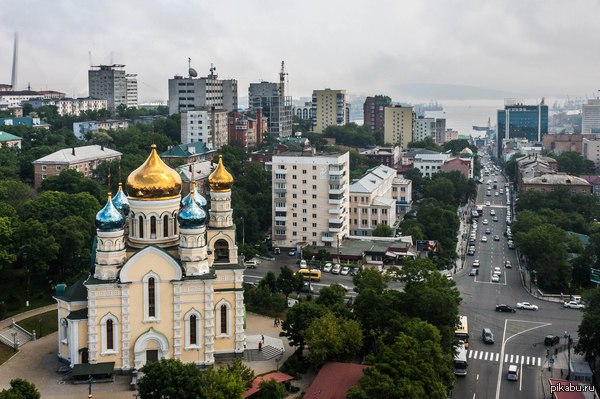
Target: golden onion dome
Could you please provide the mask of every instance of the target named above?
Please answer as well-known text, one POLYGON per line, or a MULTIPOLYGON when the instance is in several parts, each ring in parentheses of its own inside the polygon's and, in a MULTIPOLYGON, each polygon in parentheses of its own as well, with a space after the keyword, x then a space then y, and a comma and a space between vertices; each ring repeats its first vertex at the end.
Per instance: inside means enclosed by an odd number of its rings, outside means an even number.
POLYGON ((222 159, 222 155, 219 155, 219 161, 217 167, 210 175, 208 179, 209 186, 211 191, 220 192, 230 191, 233 183, 233 177, 226 169, 223 164, 222 159))
POLYGON ((128 194, 130 199, 141 200, 164 200, 176 198, 180 195, 182 182, 181 178, 177 172, 164 163, 157 153, 155 144, 152 144, 150 154, 146 161, 129 175, 126 182, 128 194))

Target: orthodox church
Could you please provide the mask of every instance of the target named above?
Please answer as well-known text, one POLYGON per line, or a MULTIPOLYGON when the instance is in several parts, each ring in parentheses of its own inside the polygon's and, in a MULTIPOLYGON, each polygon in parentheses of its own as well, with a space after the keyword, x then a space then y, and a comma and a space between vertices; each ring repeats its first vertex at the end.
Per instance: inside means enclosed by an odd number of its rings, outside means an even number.
POLYGON ((178 173, 163 163, 153 144, 146 162, 129 175, 126 182, 127 196, 121 186, 113 199, 109 193, 107 204, 96 215, 97 234, 95 238, 90 275, 55 296, 58 306, 58 357, 73 367, 78 364, 114 363, 114 368, 123 371, 139 369, 147 362, 167 358, 173 358, 202 365, 214 364, 216 356, 241 354, 244 350, 243 266, 238 258, 231 204, 232 175, 226 170, 220 156, 218 164, 209 177, 210 197, 210 210, 205 210, 208 204, 193 184, 189 194, 181 199, 182 181, 178 173))

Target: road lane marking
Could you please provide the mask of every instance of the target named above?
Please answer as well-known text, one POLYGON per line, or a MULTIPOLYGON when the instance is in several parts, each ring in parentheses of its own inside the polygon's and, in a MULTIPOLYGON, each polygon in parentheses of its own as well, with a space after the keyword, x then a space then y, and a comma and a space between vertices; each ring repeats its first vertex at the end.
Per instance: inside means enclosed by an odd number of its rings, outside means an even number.
POLYGON ((497 362, 499 359, 500 354, 498 353, 496 353, 495 360, 493 360, 497 362))
MULTIPOLYGON (((522 378, 523 372, 522 368, 522 364, 521 362, 521 366, 519 370, 520 375, 519 376, 519 390, 522 391, 522 378)), ((529 360, 529 357, 528 358, 529 360)))
POLYGON ((479 360, 482 360, 484 353, 482 350, 479 355, 479 360))
POLYGON ((526 358, 526 364, 529 365, 530 359, 530 358, 528 355, 526 358))
POLYGON ((486 351, 484 358, 485 361, 489 360, 488 359, 488 357, 489 353, 487 352, 486 351))
POLYGON ((473 358, 475 356, 476 359, 476 355, 478 351, 469 351, 469 358, 473 358))
POLYGON ((510 355, 510 359, 509 363, 513 363, 513 355, 510 355))
POLYGON ((541 362, 541 358, 538 357, 538 367, 541 367, 542 363, 541 362))

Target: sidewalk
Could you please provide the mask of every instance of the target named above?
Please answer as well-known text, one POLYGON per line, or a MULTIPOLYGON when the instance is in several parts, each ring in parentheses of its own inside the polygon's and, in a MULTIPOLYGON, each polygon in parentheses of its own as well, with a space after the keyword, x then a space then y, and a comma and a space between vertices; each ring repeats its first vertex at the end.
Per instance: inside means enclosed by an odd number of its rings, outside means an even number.
MULTIPOLYGON (((540 376, 545 398, 551 398, 549 380, 550 378, 559 379, 566 379, 569 372, 568 354, 567 345, 562 337, 560 343, 554 347, 549 348, 551 357, 554 359, 554 363, 550 365, 550 359, 545 359, 544 363, 543 363, 540 376), (555 347, 558 351, 556 357, 554 354, 555 347)), ((584 356, 576 354, 574 351, 574 342, 571 345, 571 362, 584 362, 585 360, 584 356)))
POLYGON ((57 309, 57 303, 38 308, 27 311, 13 316, 2 320, 0 320, 0 331, 10 326, 13 320, 17 322, 27 318, 51 311, 57 309))

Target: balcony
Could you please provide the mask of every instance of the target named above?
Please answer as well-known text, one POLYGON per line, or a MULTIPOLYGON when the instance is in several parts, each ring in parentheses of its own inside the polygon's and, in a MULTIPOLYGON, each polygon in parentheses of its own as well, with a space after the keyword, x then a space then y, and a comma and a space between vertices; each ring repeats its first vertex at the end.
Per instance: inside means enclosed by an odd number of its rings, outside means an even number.
POLYGON ((275 216, 275 220, 276 222, 278 221, 285 222, 287 221, 287 217, 285 216, 275 216))
POLYGON ((330 188, 328 192, 330 194, 344 194, 345 192, 345 186, 343 186, 341 187, 336 189, 332 189, 330 188))
POLYGON ((344 169, 329 169, 329 175, 332 176, 340 176, 344 174, 344 169))
POLYGON ((340 208, 330 208, 328 211, 329 214, 340 214, 341 212, 340 208))
POLYGON ((339 199, 328 199, 328 204, 333 205, 341 205, 344 200, 343 198, 339 199))
POLYGON ((329 224, 330 223, 337 224, 342 224, 343 222, 343 218, 332 218, 328 219, 329 224))
POLYGON ((333 242, 334 238, 335 237, 330 236, 326 236, 324 235, 322 236, 321 237, 321 241, 326 242, 333 242))
POLYGON ((329 227, 328 230, 331 233, 337 233, 341 232, 341 227, 329 227))
POLYGON ((275 212, 287 212, 287 208, 285 207, 275 207, 275 212))

